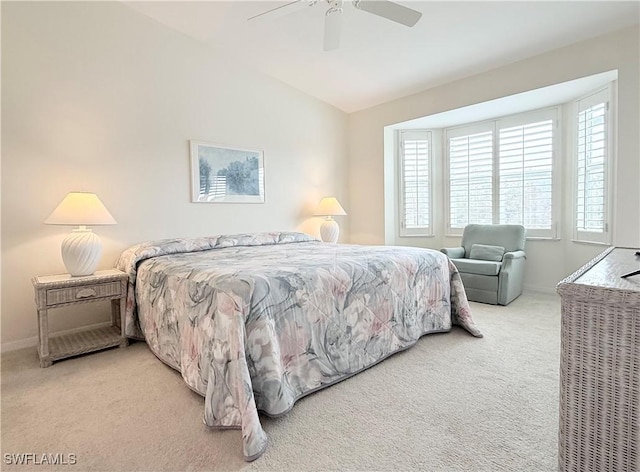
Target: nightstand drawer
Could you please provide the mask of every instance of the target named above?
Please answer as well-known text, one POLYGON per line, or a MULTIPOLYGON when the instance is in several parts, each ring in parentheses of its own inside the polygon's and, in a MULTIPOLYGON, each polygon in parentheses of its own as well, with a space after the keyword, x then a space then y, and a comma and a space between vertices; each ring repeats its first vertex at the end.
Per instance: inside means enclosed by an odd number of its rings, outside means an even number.
POLYGON ((105 283, 70 287, 62 289, 50 289, 46 291, 46 302, 47 306, 76 302, 84 300, 91 300, 108 297, 116 297, 121 295, 121 283, 117 281, 105 283))

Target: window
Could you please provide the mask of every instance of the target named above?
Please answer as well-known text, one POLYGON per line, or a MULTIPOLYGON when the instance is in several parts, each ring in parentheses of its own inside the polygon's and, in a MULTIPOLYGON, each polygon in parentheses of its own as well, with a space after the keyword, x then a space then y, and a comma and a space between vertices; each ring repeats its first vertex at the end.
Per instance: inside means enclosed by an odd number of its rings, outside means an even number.
POLYGON ((609 243, 610 239, 608 229, 607 193, 609 154, 608 150, 609 132, 608 107, 609 98, 608 90, 604 90, 577 101, 577 115, 575 175, 575 236, 577 240, 593 242, 609 243))
POLYGON ((526 227, 528 237, 556 238, 556 207, 554 187, 554 155, 557 118, 558 110, 554 108, 505 118, 499 120, 446 130, 448 162, 448 234, 460 234, 465 226, 470 223, 489 224, 521 224, 526 227))
POLYGON ((401 217, 400 236, 422 236, 431 234, 431 167, 430 161, 431 149, 431 133, 423 130, 408 130, 399 132, 399 141, 401 193, 400 203, 401 217))
POLYGON ((553 213, 553 162, 554 150, 553 146, 555 119, 551 118, 531 122, 530 117, 527 123, 511 126, 505 121, 501 124, 506 127, 499 129, 498 171, 499 185, 499 222, 503 224, 520 224, 526 227, 529 236, 555 237, 553 213))
POLYGON ((463 229, 469 223, 490 224, 493 220, 493 130, 457 135, 452 132, 448 140, 449 162, 449 207, 451 228, 463 229))

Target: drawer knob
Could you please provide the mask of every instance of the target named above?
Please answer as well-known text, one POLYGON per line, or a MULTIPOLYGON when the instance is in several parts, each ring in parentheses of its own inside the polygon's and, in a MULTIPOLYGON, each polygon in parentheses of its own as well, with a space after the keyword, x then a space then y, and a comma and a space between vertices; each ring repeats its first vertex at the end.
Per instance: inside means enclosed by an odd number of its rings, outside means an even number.
POLYGON ((92 297, 96 295, 96 293, 95 289, 87 288, 83 289, 82 289, 77 292, 76 297, 78 299, 92 297))

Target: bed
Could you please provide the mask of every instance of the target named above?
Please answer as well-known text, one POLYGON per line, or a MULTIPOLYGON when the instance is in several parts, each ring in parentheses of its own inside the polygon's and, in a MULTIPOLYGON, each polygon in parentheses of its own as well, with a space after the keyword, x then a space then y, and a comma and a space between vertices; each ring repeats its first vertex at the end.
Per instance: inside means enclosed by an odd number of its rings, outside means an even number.
POLYGON ((206 398, 204 422, 211 427, 242 429, 243 456, 248 462, 257 458, 266 450, 267 437, 260 423, 258 411, 271 416, 281 415, 290 410, 297 399, 349 377, 414 344, 425 334, 451 331, 453 325, 459 325, 475 337, 482 337, 472 318, 460 276, 451 261, 441 252, 421 248, 325 244, 303 233, 278 232, 153 241, 132 246, 122 253, 116 265, 129 275, 125 331, 129 337, 144 339, 158 358, 181 373, 186 385, 206 398))

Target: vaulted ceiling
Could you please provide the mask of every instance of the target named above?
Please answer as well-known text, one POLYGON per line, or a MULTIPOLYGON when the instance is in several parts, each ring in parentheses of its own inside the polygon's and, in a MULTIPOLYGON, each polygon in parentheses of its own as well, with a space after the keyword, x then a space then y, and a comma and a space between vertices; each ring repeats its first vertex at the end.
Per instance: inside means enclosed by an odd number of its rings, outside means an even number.
POLYGON ((341 45, 339 49, 325 52, 323 46, 325 13, 329 7, 327 0, 288 6, 281 9, 282 15, 265 15, 264 19, 248 21, 250 17, 291 2, 291 1, 164 1, 124 2, 130 7, 169 27, 208 44, 230 60, 239 61, 347 112, 360 110, 441 84, 491 69, 573 43, 637 24, 640 16, 640 2, 578 1, 505 2, 418 1, 402 0, 396 2, 423 13, 415 27, 410 28, 356 8, 348 0, 343 4, 341 45))

